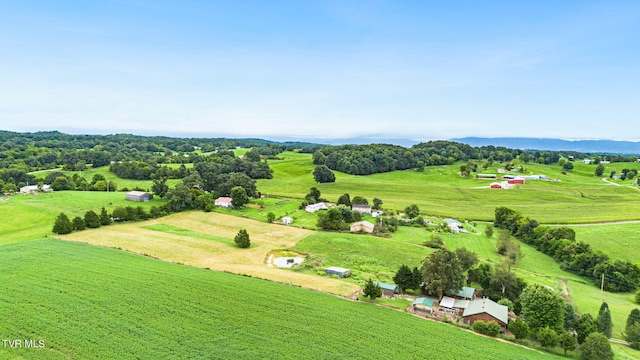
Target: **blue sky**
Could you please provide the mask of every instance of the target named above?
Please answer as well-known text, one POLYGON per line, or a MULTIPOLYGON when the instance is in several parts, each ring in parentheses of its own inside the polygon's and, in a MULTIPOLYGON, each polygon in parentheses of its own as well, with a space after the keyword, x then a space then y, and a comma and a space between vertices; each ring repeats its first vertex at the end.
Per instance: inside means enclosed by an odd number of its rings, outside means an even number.
POLYGON ((0 129, 16 131, 58 130, 74 133, 107 133, 126 132, 142 134, 294 138, 396 137, 423 140, 470 136, 510 136, 594 139, 640 140, 636 124, 640 116, 640 4, 636 1, 347 1, 159 1, 134 0, 88 1, 15 1, 0 4, 0 129))

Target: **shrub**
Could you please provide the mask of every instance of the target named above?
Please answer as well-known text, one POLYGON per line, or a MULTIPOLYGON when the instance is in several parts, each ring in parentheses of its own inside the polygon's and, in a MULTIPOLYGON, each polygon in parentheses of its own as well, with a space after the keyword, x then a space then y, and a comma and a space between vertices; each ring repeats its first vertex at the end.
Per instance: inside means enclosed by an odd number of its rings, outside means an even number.
POLYGON ((527 337, 529 332, 529 328, 525 321, 524 321, 520 319, 516 319, 510 322, 509 323, 508 328, 510 332, 514 335, 516 339, 522 339, 527 337))
POLYGON ((544 327, 538 331, 537 336, 538 340, 542 347, 549 348, 557 347, 559 339, 557 333, 552 329, 548 327, 544 327))
POLYGON ((493 337, 497 336, 500 332, 500 327, 497 323, 493 322, 486 322, 481 320, 477 320, 471 325, 471 329, 476 332, 493 337))

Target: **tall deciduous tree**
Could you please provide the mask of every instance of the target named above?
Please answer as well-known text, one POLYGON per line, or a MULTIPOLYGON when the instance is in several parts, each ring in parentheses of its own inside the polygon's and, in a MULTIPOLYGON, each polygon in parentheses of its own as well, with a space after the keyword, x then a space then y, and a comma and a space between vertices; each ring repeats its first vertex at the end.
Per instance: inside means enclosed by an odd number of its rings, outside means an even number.
POLYGON ((465 280, 464 268, 461 260, 457 257, 455 253, 446 249, 439 249, 425 258, 423 266, 423 276, 428 288, 429 293, 441 297, 450 291, 458 291, 464 286, 465 280))
POLYGON ((596 168, 594 173, 595 175, 595 176, 599 177, 603 175, 605 168, 603 164, 599 164, 596 168))
POLYGON ((322 183, 335 182, 335 176, 333 172, 325 165, 320 165, 316 166, 313 172, 314 180, 318 183, 322 183))
POLYGON ((161 178, 163 179, 158 179, 154 180, 153 184, 151 188, 151 189, 153 193, 161 198, 164 198, 169 189, 169 187, 166 183, 167 179, 165 178, 161 178))
POLYGON ((368 205, 368 200, 365 198, 361 196, 355 196, 352 200, 352 204, 364 205, 368 205))
POLYGON ((410 218, 414 218, 420 215, 420 211, 419 207, 415 204, 412 204, 404 209, 404 212, 406 216, 410 218))
POLYGON ((180 183, 175 185, 175 187, 169 190, 165 196, 165 199, 169 208, 173 211, 177 212, 191 207, 193 199, 193 195, 189 188, 180 183))
POLYGON ((348 207, 351 207, 352 204, 350 199, 350 195, 348 193, 344 193, 346 194, 341 195, 338 200, 337 203, 338 205, 342 204, 348 207))
POLYGON ((237 186, 233 188, 232 187, 231 192, 232 204, 234 208, 240 208, 249 202, 249 198, 246 191, 245 190, 242 186, 237 186))
POLYGON ((236 236, 235 235, 234 241, 240 249, 241 248, 249 248, 250 246, 250 239, 249 235, 245 229, 241 229, 236 236))
POLYGON ((381 199, 377 198, 373 198, 373 209, 380 210, 382 206, 383 202, 381 199))
POLYGON ((525 288, 520 297, 521 307, 522 307, 521 314, 524 319, 528 324, 532 331, 536 332, 540 329, 548 326, 550 328, 557 331, 563 331, 564 320, 565 316, 565 309, 564 300, 552 290, 538 284, 534 284, 525 288))

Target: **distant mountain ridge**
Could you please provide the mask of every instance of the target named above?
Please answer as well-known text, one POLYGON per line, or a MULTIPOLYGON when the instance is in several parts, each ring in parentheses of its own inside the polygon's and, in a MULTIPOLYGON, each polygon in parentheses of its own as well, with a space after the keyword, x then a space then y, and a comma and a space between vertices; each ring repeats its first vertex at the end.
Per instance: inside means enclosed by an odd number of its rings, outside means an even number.
POLYGON ((452 141, 463 143, 473 146, 485 146, 492 145, 518 149, 537 150, 564 151, 575 151, 589 153, 634 154, 640 154, 640 142, 605 140, 568 140, 545 138, 530 138, 504 137, 494 138, 467 137, 463 138, 454 138, 449 140, 452 141))

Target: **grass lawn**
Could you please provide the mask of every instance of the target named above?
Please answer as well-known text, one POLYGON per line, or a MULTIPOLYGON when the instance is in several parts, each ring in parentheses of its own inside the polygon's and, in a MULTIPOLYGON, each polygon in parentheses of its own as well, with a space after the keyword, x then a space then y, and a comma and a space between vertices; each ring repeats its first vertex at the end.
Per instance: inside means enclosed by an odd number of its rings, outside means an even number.
POLYGON ((426 167, 424 172, 409 170, 362 176, 355 176, 336 172, 336 183, 315 184, 312 174, 314 167, 310 154, 287 152, 280 155, 284 160, 271 160, 270 165, 275 172, 272 180, 258 180, 258 187, 262 193, 303 198, 311 186, 317 186, 324 197, 335 202, 341 194, 348 193, 352 196, 361 195, 371 200, 376 196, 384 201, 383 207, 401 210, 413 203, 419 206, 422 213, 443 217, 454 217, 459 219, 492 220, 496 206, 508 206, 542 223, 571 223, 639 219, 637 200, 640 196, 640 191, 624 186, 613 186, 594 176, 587 164, 576 164, 574 172, 563 175, 559 166, 534 164, 526 165, 528 172, 547 175, 561 182, 531 181, 509 190, 477 188, 489 185, 490 181, 464 178, 457 175, 460 165, 426 167))
POLYGON ((7 270, 0 273, 0 332, 11 338, 45 340, 44 349, 0 349, 0 358, 59 359, 115 358, 119 359, 208 358, 293 358, 304 359, 327 358, 353 359, 362 357, 441 359, 444 353, 449 358, 469 358, 481 353, 484 359, 555 359, 554 355, 544 354, 473 334, 444 324, 424 320, 406 313, 295 287, 241 276, 171 264, 115 250, 56 240, 42 240, 1 246, 0 267, 7 270))

